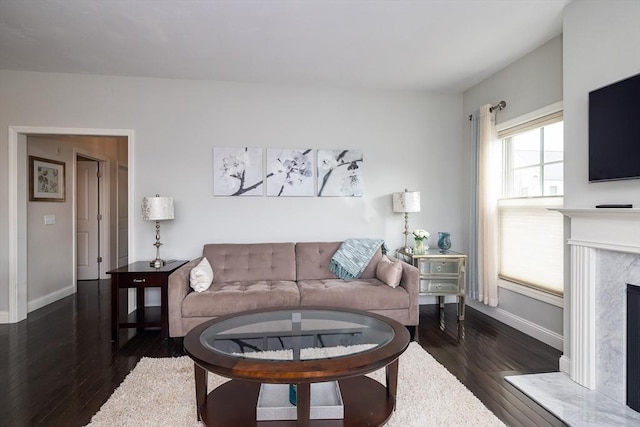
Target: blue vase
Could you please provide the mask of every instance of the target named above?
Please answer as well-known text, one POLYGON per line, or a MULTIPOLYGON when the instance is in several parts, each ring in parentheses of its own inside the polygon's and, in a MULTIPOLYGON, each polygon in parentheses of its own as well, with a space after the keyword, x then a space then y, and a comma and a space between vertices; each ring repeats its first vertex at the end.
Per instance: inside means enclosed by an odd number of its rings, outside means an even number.
POLYGON ((448 252, 451 247, 450 233, 448 232, 438 232, 438 240, 437 244, 439 249, 443 252, 448 252))
POLYGON ((289 400, 292 405, 297 406, 297 385, 295 384, 289 384, 289 400))

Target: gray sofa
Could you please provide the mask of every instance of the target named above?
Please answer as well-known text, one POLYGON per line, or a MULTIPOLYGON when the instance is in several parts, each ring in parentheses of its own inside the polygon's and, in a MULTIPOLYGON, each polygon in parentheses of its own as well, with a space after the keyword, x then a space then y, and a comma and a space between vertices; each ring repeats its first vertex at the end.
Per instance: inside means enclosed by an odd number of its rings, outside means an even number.
POLYGON ((209 289, 203 292, 194 292, 189 285, 189 273, 200 261, 202 257, 192 260, 169 276, 168 297, 169 332, 171 337, 182 337, 195 326, 215 317, 260 308, 303 306, 327 306, 353 308, 372 312, 387 316, 407 326, 418 325, 418 269, 403 261, 401 284, 394 289, 376 278, 376 266, 382 255, 379 248, 359 279, 343 280, 336 277, 329 268, 331 258, 343 242, 311 242, 306 243, 226 244, 205 244, 202 256, 207 258, 214 272, 214 279, 209 289))

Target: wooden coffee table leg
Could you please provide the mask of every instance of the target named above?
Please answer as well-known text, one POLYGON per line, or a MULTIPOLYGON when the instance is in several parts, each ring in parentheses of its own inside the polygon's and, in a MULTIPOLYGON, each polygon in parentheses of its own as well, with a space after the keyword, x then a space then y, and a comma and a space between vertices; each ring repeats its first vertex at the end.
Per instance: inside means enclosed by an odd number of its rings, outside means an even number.
POLYGON ((305 427, 309 426, 310 422, 310 383, 298 383, 297 386, 297 393, 296 397, 297 401, 297 425, 300 427, 305 427))
POLYGON ((194 364, 195 384, 196 392, 197 416, 197 420, 201 421, 200 409, 205 405, 205 403, 207 392, 207 386, 208 372, 196 364, 194 364))
POLYGON ((397 359, 390 364, 386 366, 386 374, 387 392, 387 396, 392 399, 394 412, 396 408, 397 384, 399 365, 399 360, 397 359))

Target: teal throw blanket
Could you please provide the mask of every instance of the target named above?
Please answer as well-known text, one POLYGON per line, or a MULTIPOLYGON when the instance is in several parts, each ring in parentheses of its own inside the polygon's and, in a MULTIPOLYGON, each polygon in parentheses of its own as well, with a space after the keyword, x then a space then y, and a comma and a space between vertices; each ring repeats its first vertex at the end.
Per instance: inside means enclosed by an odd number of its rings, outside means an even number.
POLYGON ((385 242, 381 239, 347 239, 342 243, 340 247, 333 256, 330 263, 330 270, 341 279, 355 279, 360 277, 369 263, 375 253, 385 242))

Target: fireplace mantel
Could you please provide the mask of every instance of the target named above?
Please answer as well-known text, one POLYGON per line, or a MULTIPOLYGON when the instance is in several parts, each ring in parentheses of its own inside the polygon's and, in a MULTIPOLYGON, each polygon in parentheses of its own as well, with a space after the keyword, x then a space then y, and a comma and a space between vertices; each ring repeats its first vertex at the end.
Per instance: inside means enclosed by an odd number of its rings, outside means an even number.
POLYGON ((640 254, 640 209, 610 208, 585 208, 583 209, 559 209, 560 212, 571 219, 571 234, 567 244, 621 252, 640 254))
MULTIPOLYGON (((616 386, 612 388, 608 382, 612 376, 611 368, 603 369, 599 354, 607 350, 621 351, 624 339, 616 335, 615 348, 607 348, 611 343, 601 341, 602 337, 597 335, 596 323, 611 318, 602 314, 605 304, 597 297, 601 284, 598 269, 603 266, 599 264, 599 251, 610 251, 619 253, 624 258, 624 253, 640 256, 640 209, 610 208, 558 209, 563 214, 571 219, 570 236, 567 242, 571 249, 571 274, 569 298, 565 302, 565 309, 569 309, 568 323, 565 328, 569 333, 569 355, 565 354, 561 360, 561 370, 569 374, 572 380, 585 387, 605 392, 616 400, 624 403, 623 391, 625 386, 618 377, 622 377, 621 372, 614 372, 616 386), (600 339, 600 345, 595 346, 600 339)), ((614 307, 622 309, 623 288, 627 284, 620 282, 620 290, 614 291, 621 299, 614 307)), ((619 334, 622 328, 615 324, 614 333, 619 334)), ((615 371, 625 371, 621 362, 615 371)), ((597 323, 601 330, 607 329, 607 325, 597 323)))

